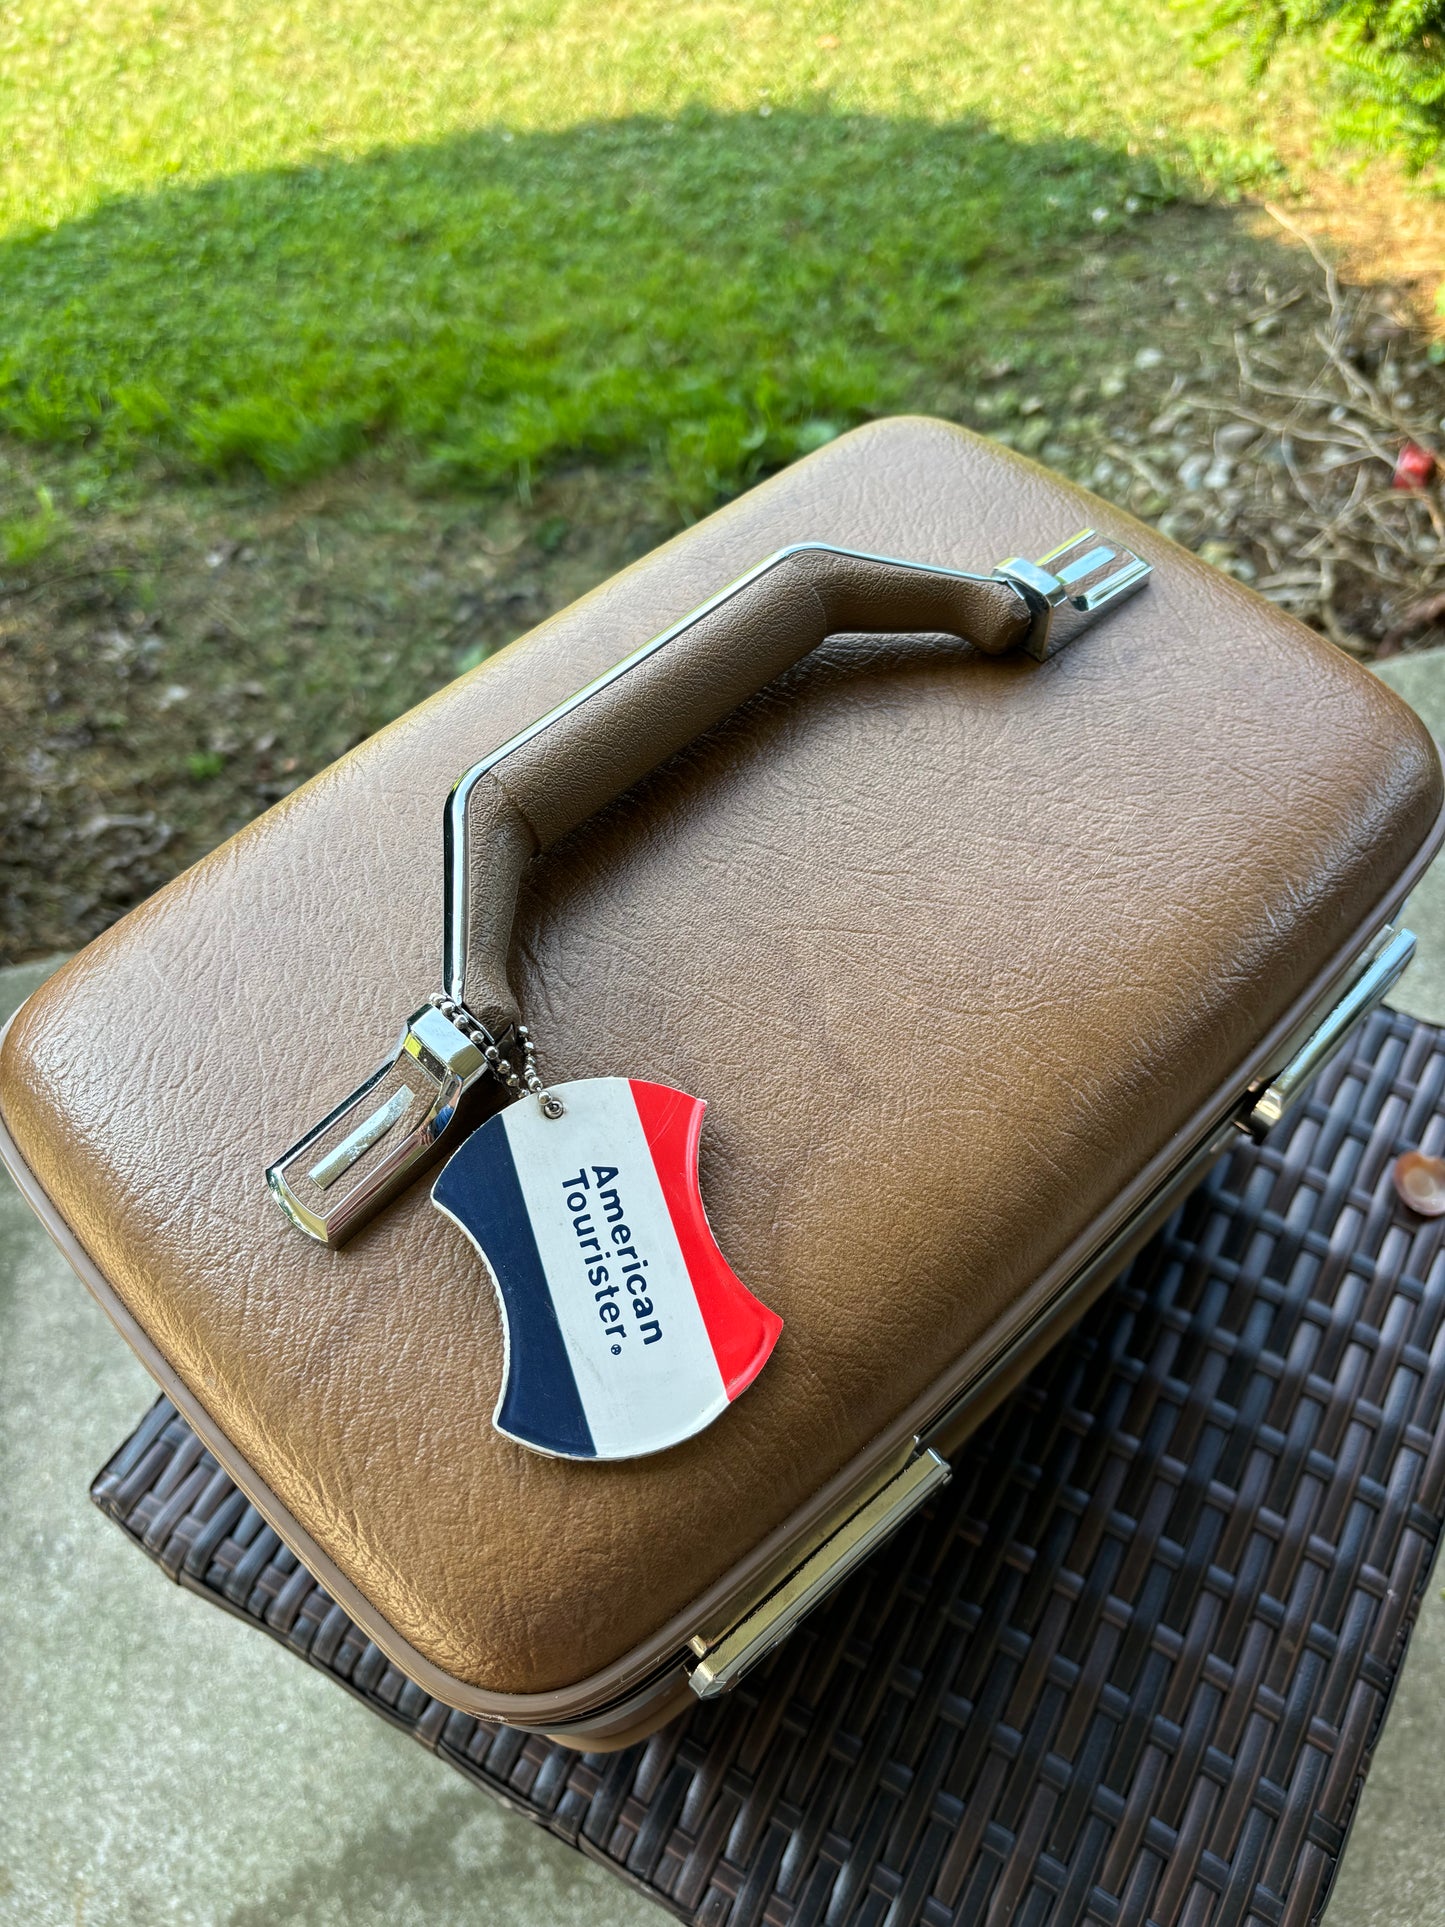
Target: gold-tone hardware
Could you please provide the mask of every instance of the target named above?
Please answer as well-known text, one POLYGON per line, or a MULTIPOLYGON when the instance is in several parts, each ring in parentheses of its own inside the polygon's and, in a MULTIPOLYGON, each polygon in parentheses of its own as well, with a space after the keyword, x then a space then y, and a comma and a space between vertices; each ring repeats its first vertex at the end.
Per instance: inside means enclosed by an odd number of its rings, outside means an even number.
POLYGON ((1152 566, 1130 550, 1099 541, 1093 529, 1085 529, 1035 562, 1015 556, 999 564, 993 574, 1017 590, 1027 605, 1033 621, 1021 647, 1038 661, 1046 660, 1073 641, 1091 622, 1145 585, 1152 573, 1152 566))
POLYGON ((688 1642, 698 1658, 690 1673, 690 1683, 697 1696, 707 1700, 727 1691, 790 1631, 829 1592, 951 1476, 947 1462, 931 1449, 918 1447, 916 1440, 906 1462, 768 1595, 735 1624, 714 1640, 701 1633, 688 1642))
POLYGON ((1363 967, 1322 1019, 1313 1024, 1282 1067, 1251 1090, 1239 1122, 1240 1128, 1256 1139, 1261 1138, 1297 1104, 1318 1073, 1336 1056, 1365 1017, 1383 1000, 1410 962, 1416 947, 1416 938, 1410 930, 1387 928, 1365 959, 1363 967))

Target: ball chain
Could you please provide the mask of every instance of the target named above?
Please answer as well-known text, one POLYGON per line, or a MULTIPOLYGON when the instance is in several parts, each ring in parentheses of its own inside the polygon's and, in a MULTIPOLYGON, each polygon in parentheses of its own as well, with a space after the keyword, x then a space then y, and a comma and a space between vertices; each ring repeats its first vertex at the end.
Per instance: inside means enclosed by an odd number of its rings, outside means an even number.
POLYGON ((536 1049, 527 1026, 519 1023, 512 1028, 522 1054, 520 1071, 503 1055, 487 1030, 465 1005, 439 992, 428 1000, 459 1030, 478 1046, 493 1075, 518 1098, 525 1092, 537 1098, 542 1115, 550 1119, 560 1118, 566 1110, 561 1100, 544 1086, 536 1067, 536 1049))

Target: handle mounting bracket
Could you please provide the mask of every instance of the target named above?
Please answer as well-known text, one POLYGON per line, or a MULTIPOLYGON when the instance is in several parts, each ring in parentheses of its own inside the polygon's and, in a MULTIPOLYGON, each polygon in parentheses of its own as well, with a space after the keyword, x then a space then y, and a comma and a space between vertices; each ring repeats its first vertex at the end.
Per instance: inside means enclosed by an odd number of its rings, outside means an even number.
POLYGON ((1145 585, 1153 566, 1130 550, 1099 540, 1093 529, 1084 529, 1035 562, 1017 556, 1001 562, 992 573, 1017 590, 1028 606, 1032 621, 1020 647, 1040 662, 1059 652, 1100 616, 1145 585))

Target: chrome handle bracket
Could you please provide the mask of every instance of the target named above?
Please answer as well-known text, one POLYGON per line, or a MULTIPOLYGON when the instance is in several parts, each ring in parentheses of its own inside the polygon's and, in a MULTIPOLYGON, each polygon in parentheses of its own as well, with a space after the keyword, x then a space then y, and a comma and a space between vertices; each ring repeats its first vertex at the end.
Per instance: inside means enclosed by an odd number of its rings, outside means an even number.
POLYGON ((466 1034, 430 1003, 412 1014, 389 1058, 356 1090, 269 1168, 265 1175, 272 1194, 293 1225, 328 1247, 343 1243, 463 1132, 458 1113, 464 1097, 479 1083, 491 1081, 483 1046, 466 1034))
POLYGON ((1020 648, 1039 661, 1046 660, 1068 645, 1095 620, 1144 586, 1152 574, 1152 565, 1127 549, 1099 540, 1092 529, 1083 530, 1035 562, 1018 556, 999 563, 992 574, 1011 585, 1025 601, 1032 621, 1020 648))

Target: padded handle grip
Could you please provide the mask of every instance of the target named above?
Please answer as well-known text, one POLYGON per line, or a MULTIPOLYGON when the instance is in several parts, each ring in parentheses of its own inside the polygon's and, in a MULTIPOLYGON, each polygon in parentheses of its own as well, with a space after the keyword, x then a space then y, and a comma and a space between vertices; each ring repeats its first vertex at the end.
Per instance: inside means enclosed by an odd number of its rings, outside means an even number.
POLYGON ((1025 588, 1007 580, 863 554, 820 543, 781 550, 467 772, 449 797, 446 819, 447 886, 445 984, 448 995, 467 1005, 495 1036, 520 1018, 506 972, 520 878, 526 864, 835 633, 914 632, 952 634, 993 655, 1025 643, 1038 615, 1025 588))

